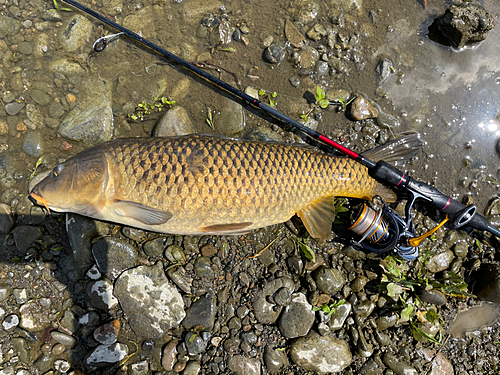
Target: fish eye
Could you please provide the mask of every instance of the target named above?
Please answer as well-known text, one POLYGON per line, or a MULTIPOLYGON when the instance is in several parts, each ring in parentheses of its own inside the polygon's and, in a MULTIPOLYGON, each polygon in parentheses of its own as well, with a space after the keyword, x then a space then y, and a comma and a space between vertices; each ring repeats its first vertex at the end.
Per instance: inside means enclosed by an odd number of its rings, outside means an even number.
POLYGON ((63 168, 62 164, 57 165, 53 170, 52 173, 54 177, 56 177, 61 173, 63 168))

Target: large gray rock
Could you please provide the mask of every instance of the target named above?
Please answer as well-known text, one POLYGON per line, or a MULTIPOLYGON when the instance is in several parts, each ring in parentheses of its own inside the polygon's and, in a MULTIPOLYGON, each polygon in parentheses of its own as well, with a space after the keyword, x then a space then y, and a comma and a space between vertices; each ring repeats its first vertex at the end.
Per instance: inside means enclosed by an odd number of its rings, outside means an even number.
POLYGON ((73 52, 85 45, 91 34, 93 24, 88 18, 78 14, 74 14, 65 24, 64 27, 60 29, 59 33, 59 37, 61 44, 63 48, 66 52, 73 52))
POLYGON ((161 262, 153 266, 140 266, 123 272, 115 282, 114 295, 117 297, 124 312, 128 318, 131 327, 137 335, 150 338, 157 339, 163 336, 167 330, 177 326, 185 316, 184 303, 180 294, 174 286, 168 281, 162 268, 161 262))
POLYGON ((155 137, 159 137, 178 136, 197 133, 196 129, 193 125, 186 111, 183 107, 177 106, 176 107, 169 109, 158 121, 155 127, 153 134, 155 137))
POLYGON ((349 345, 343 340, 335 338, 331 336, 321 336, 312 330, 306 337, 297 339, 291 346, 290 354, 293 362, 305 370, 314 371, 321 374, 332 372, 340 372, 352 363, 352 355, 349 349, 349 345))
POLYGON ((214 325, 215 319, 215 310, 216 306, 215 301, 215 297, 211 292, 209 294, 201 298, 196 301, 188 308, 186 312, 186 316, 182 322, 183 326, 187 329, 196 328, 198 331, 203 330, 207 331, 211 331, 214 325))
POLYGON ((113 116, 111 106, 111 84, 96 78, 83 84, 78 103, 75 108, 70 111, 59 127, 58 131, 61 136, 68 139, 81 142, 87 145, 95 145, 110 140, 113 134, 113 116))
POLYGON ((453 47, 460 49, 466 46, 472 46, 480 42, 485 39, 488 33, 495 26, 494 17, 484 9, 481 5, 473 3, 466 3, 468 4, 450 6, 446 11, 445 14, 437 19, 438 30, 447 38, 453 47))

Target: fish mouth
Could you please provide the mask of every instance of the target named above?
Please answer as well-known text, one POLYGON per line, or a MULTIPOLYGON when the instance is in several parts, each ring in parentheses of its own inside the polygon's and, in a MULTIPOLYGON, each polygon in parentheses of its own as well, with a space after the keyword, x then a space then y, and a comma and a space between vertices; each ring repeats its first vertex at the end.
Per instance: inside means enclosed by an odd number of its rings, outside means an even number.
POLYGON ((36 204, 43 206, 47 209, 47 210, 50 215, 50 208, 49 210, 47 199, 38 194, 38 192, 32 191, 30 194, 30 198, 34 199, 36 204))

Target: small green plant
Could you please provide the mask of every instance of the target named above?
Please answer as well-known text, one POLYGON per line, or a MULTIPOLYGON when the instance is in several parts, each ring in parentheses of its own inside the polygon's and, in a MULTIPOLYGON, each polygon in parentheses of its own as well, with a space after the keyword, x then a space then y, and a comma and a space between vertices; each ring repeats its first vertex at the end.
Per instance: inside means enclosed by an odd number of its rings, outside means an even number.
POLYGON ((29 179, 29 181, 31 181, 35 175, 37 170, 41 164, 42 164, 44 160, 44 156, 41 156, 37 161, 35 165, 35 166, 31 172, 29 179))
POLYGON ((318 85, 316 88, 315 98, 316 100, 313 107, 306 113, 299 116, 306 122, 308 122, 310 114, 316 109, 326 109, 330 105, 334 105, 341 106, 344 111, 348 105, 356 98, 355 96, 347 102, 345 102, 343 97, 339 97, 339 101, 330 101, 326 98, 326 94, 324 90, 318 85))
POLYGON ((417 265, 410 270, 408 263, 398 258, 392 256, 388 256, 379 262, 383 272, 379 289, 394 301, 393 307, 399 314, 399 323, 408 323, 415 339, 420 340, 424 338, 432 342, 440 344, 441 340, 436 339, 436 337, 425 332, 424 329, 439 323, 441 319, 439 313, 439 308, 433 305, 429 306, 424 304, 419 297, 421 290, 434 290, 442 293, 447 296, 463 298, 475 296, 467 292, 467 285, 461 277, 451 271, 447 273, 446 278, 440 279, 434 279, 429 276, 424 266, 432 254, 427 250, 422 253, 419 259, 417 265))
POLYGON ((337 307, 338 307, 344 304, 345 303, 345 299, 343 299, 335 303, 329 304, 325 304, 319 307, 317 306, 313 306, 313 311, 317 311, 322 310, 328 316, 330 316, 335 313, 337 307))
POLYGON ((275 107, 276 106, 276 102, 275 99, 277 96, 277 92, 274 92, 270 93, 263 89, 260 89, 259 92, 259 96, 263 96, 268 98, 269 104, 271 107, 275 107))
POLYGON ((153 103, 148 103, 144 101, 138 104, 134 112, 134 113, 128 115, 127 117, 131 120, 136 121, 140 120, 141 121, 145 119, 148 116, 152 114, 162 112, 163 109, 172 107, 177 103, 170 98, 162 97, 161 98, 155 97, 153 103))
MULTIPOLYGON (((316 262, 315 254, 314 252, 306 243, 307 238, 298 238, 292 237, 292 239, 294 243, 298 249, 300 254, 302 258, 308 261, 310 261, 314 263, 316 262)), ((305 268, 304 266, 304 270, 305 272, 305 268)))
POLYGON ((53 2, 55 9, 50 9, 50 11, 58 11, 56 12, 63 11, 72 11, 72 9, 63 7, 62 6, 58 4, 56 0, 53 0, 53 2))
POLYGON ((214 111, 212 111, 208 106, 207 108, 207 116, 206 121, 209 126, 215 131, 215 122, 217 118, 219 113, 217 113, 214 111), (214 115, 215 113, 215 117, 214 115))

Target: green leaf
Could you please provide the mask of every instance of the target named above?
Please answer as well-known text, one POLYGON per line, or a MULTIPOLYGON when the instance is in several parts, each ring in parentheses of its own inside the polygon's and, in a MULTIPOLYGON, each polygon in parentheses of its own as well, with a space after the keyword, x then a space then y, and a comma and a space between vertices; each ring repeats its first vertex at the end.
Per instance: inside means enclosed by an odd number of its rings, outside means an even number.
POLYGON ((269 103, 271 107, 274 107, 275 105, 275 101, 271 99, 269 99, 269 103))
POLYGON ((324 109, 328 107, 329 103, 329 101, 325 99, 321 99, 323 100, 318 101, 318 105, 322 108, 324 109))
POLYGON ((318 102, 322 101, 325 97, 325 93, 323 89, 319 86, 317 86, 316 91, 316 101, 318 102))
POLYGON ((411 315, 413 312, 413 306, 411 305, 407 305, 401 312, 401 317, 398 322, 399 323, 406 322, 410 320, 411 315))
POLYGON ((417 326, 411 322, 410 327, 413 335, 415 339, 415 340, 420 341, 422 337, 434 343, 439 345, 443 345, 440 341, 436 340, 436 339, 425 332, 417 326))
POLYGON ((258 93, 260 97, 261 96, 264 96, 265 95, 265 91, 262 89, 260 89, 258 93))
POLYGON ((396 300, 397 300, 398 296, 403 292, 403 290, 402 286, 399 285, 394 283, 390 283, 385 287, 387 288, 388 296, 396 300))
POLYGON ((308 246, 305 244, 301 242, 299 242, 299 248, 304 257, 314 263, 316 262, 315 255, 314 251, 308 246))
POLYGON ((273 92, 271 95, 271 97, 276 98, 277 96, 277 92, 273 92))
POLYGON ((304 114, 300 115, 300 117, 301 118, 307 123, 309 120, 308 115, 304 114))
POLYGON ((430 309, 424 315, 427 320, 432 323, 438 319, 439 319, 439 315, 437 314, 435 310, 431 309, 430 309))

